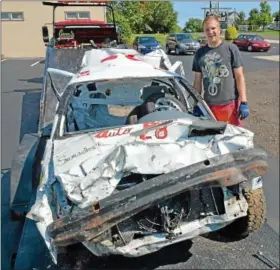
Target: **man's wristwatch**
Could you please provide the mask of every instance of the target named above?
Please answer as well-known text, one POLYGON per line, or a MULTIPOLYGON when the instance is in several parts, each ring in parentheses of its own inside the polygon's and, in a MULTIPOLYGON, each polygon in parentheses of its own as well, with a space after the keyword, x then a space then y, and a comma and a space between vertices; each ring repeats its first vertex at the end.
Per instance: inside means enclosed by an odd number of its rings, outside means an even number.
POLYGON ((241 101, 241 104, 246 105, 249 103, 246 101, 241 101))

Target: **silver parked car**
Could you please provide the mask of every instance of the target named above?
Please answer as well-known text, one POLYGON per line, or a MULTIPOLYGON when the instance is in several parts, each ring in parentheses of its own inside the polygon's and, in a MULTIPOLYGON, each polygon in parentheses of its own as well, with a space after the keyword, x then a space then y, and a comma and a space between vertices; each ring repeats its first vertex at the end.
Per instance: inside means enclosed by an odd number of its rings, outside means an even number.
POLYGON ((175 54, 178 55, 184 53, 195 53, 200 47, 200 43, 194 39, 193 38, 191 34, 183 33, 173 33, 169 35, 168 36, 166 42, 166 52, 169 53, 172 51, 175 51, 175 54))

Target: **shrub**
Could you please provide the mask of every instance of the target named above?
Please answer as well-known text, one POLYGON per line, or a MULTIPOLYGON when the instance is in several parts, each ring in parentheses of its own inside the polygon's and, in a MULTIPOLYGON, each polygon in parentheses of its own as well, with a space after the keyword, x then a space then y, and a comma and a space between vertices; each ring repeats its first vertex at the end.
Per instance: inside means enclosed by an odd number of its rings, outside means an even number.
POLYGON ((238 33, 237 29, 233 26, 228 26, 230 27, 227 27, 225 34, 225 39, 228 40, 232 40, 237 38, 238 37, 238 33))

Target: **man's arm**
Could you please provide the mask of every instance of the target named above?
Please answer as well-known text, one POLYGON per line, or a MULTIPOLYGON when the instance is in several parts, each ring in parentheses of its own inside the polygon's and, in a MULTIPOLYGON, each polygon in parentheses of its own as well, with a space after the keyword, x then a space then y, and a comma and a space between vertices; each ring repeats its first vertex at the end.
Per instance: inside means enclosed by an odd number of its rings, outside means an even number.
POLYGON ((245 78, 243 70, 243 61, 240 52, 238 48, 235 44, 231 44, 232 58, 232 65, 234 72, 235 79, 238 92, 239 92, 239 98, 241 102, 247 102, 246 87, 245 78))
POLYGON ((193 71, 195 76, 194 80, 193 85, 196 91, 201 95, 202 91, 202 81, 201 68, 199 64, 199 51, 201 50, 199 50, 195 53, 192 66, 192 71, 193 71))
POLYGON ((235 76, 236 84, 239 94, 239 98, 241 102, 247 102, 246 86, 244 74, 243 69, 243 67, 241 66, 237 68, 234 68, 234 72, 235 76))
POLYGON ((195 75, 194 81, 193 85, 196 91, 201 95, 202 91, 202 77, 200 72, 196 72, 194 73, 195 75))

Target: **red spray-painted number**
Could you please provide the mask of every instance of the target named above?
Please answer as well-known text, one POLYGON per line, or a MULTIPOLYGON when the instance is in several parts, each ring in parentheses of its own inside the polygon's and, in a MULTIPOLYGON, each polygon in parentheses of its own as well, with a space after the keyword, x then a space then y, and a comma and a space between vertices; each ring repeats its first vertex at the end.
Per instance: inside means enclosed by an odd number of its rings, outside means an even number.
MULTIPOLYGON (((155 137, 158 139, 165 139, 168 135, 168 133, 167 126, 162 126, 164 127, 157 128, 155 132, 155 137)), ((144 129, 152 127, 159 124, 159 122, 151 122, 149 123, 144 123, 143 126, 144 129)), ((146 140, 152 139, 152 136, 149 136, 145 134, 141 134, 139 139, 146 140)))

